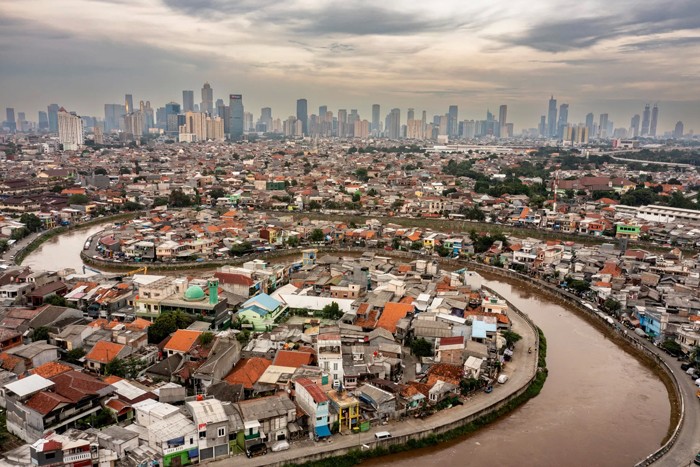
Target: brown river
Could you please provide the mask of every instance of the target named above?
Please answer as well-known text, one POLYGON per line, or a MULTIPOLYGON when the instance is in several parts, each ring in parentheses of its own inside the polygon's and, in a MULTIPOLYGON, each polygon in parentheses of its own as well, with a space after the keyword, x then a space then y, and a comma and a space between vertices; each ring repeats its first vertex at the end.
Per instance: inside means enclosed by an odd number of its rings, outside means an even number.
MULTIPOLYGON (((514 412, 473 435, 435 447, 381 458, 362 464, 370 466, 396 466, 405 465, 446 467, 467 465, 494 466, 630 466, 658 448, 668 429, 670 414, 670 406, 665 388, 655 375, 577 316, 558 305, 521 287, 498 281, 485 282, 529 315, 543 330, 547 339, 549 376, 541 394, 514 412)), ((23 262, 36 270, 72 268, 81 273, 82 265, 79 255, 88 236, 105 227, 96 226, 86 230, 72 232, 46 243, 23 262)))

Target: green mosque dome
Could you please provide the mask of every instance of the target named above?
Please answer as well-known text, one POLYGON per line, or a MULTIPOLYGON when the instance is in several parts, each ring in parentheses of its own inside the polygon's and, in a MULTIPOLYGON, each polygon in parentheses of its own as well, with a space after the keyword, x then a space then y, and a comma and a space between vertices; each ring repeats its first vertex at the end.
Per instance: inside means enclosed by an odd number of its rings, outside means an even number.
POLYGON ((196 285, 191 285, 186 291, 184 295, 184 300, 189 301, 199 301, 205 299, 205 293, 201 287, 196 285))

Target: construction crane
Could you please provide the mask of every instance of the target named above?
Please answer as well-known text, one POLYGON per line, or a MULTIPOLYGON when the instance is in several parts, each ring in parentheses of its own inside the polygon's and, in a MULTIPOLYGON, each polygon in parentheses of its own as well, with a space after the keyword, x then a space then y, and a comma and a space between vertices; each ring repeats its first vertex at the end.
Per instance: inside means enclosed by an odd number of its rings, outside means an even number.
POLYGON ((148 267, 146 265, 145 267, 139 268, 128 272, 123 275, 126 276, 131 276, 139 273, 142 272, 146 275, 148 271, 148 267))

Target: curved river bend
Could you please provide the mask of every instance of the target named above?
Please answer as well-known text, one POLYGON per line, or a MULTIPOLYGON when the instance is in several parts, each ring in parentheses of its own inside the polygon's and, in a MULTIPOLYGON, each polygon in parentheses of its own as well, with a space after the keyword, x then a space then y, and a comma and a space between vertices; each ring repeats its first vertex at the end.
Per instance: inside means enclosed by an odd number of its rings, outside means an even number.
MULTIPOLYGON (((412 463, 422 466, 482 465, 489 466, 619 466, 632 465, 659 447, 668 429, 670 416, 670 406, 666 389, 654 374, 573 313, 539 295, 530 294, 527 289, 513 283, 492 280, 485 283, 529 315, 544 332, 547 339, 549 376, 541 394, 513 413, 471 436, 435 447, 381 458, 365 463, 371 466, 397 466, 412 463)), ((81 271, 80 253, 87 238, 105 227, 96 226, 89 229, 73 232, 48 241, 22 263, 36 270, 70 268, 81 271)))

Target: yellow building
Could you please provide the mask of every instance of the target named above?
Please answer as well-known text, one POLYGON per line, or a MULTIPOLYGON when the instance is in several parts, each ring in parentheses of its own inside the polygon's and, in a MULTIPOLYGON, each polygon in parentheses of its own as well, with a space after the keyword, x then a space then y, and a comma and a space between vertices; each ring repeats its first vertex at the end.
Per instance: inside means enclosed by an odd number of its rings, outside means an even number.
POLYGON ((337 421, 339 433, 346 429, 351 429, 359 424, 360 413, 359 404, 359 400, 346 391, 331 390, 327 394, 330 400, 331 406, 331 422, 337 421))

